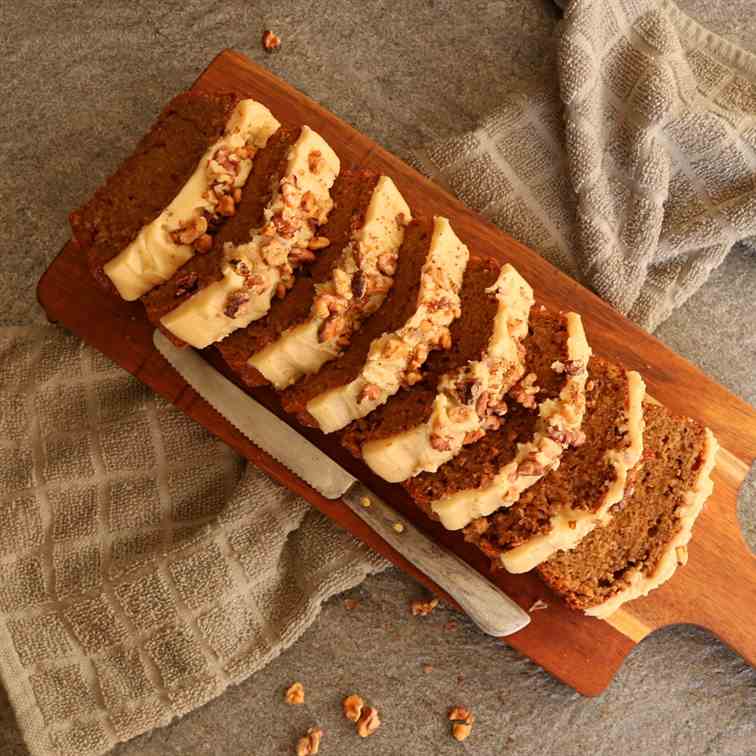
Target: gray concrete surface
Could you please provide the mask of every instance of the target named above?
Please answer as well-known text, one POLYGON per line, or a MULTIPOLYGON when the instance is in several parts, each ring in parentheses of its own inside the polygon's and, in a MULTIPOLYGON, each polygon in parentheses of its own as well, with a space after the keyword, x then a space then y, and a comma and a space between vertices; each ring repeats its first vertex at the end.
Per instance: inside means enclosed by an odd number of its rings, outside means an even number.
MULTIPOLYGON (((70 2, 24 1, 0 5, 0 103, 0 229, 0 301, 12 303, 0 316, 0 323, 17 323, 40 317, 32 297, 36 279, 67 236, 66 216, 123 157, 166 99, 189 84, 218 50, 231 45, 251 56, 400 155, 426 139, 467 128, 490 109, 515 80, 547 68, 557 12, 550 0, 351 2, 332 0, 309 4, 289 0, 216 2, 70 2), (258 46, 262 29, 273 28, 284 38, 281 52, 268 57, 258 46)), ((460 616, 456 630, 444 629, 452 614, 443 609, 424 619, 410 618, 406 605, 421 589, 401 574, 391 571, 369 580, 352 594, 362 603, 348 611, 341 597, 330 602, 303 640, 255 677, 181 721, 116 749, 121 756, 177 754, 291 754, 298 735, 316 721, 327 730, 320 752, 325 755, 371 754, 756 754, 756 672, 707 634, 692 628, 671 628, 650 637, 633 652, 607 692, 597 699, 583 699, 514 652, 481 636, 460 616), (339 699, 356 690, 377 706, 385 723, 374 738, 359 742, 339 713, 339 699), (451 740, 443 712, 454 702, 469 704, 479 717, 471 737, 463 746, 451 740), (296 678, 306 683, 308 704, 295 710, 281 704, 282 689, 296 678)), ((657 332, 661 339, 750 402, 756 404, 756 258, 751 247, 736 250, 708 285, 657 332)), ((681 0, 680 5, 708 27, 756 51, 756 20, 752 0, 681 0)), ((5 694, 0 690, 0 755, 26 754, 5 694)), ((756 547, 756 485, 752 484, 741 500, 741 516, 751 547, 756 547)))

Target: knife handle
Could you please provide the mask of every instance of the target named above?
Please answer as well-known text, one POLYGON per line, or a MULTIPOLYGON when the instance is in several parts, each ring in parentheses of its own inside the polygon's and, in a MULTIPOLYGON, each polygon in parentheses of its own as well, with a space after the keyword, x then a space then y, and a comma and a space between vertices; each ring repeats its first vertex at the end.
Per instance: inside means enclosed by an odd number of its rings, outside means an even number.
POLYGON ((460 558, 429 539, 360 483, 356 481, 342 497, 345 503, 380 536, 398 552, 453 598, 470 618, 483 632, 496 637, 502 637, 518 631, 530 623, 530 616, 502 591, 460 558), (368 500, 370 506, 363 506, 368 500))

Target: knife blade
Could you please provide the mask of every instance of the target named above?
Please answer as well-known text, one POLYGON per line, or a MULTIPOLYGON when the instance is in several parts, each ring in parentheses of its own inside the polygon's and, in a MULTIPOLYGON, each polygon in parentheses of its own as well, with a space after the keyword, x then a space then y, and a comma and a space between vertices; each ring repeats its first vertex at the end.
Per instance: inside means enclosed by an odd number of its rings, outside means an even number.
POLYGON ((345 504, 391 546, 453 598, 481 630, 496 637, 502 637, 518 631, 530 623, 530 616, 513 600, 464 561, 427 537, 308 440, 214 369, 200 354, 190 348, 180 349, 170 342, 159 330, 155 330, 153 340, 155 347, 192 388, 243 435, 328 499, 342 498, 345 504))

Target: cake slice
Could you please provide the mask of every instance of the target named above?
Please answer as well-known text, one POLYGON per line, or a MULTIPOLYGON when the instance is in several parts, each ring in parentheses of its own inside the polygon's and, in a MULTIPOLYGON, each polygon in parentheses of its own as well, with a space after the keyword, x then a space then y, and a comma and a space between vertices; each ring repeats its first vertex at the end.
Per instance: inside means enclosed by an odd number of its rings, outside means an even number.
POLYGON ((392 285, 405 226, 411 218, 410 210, 391 179, 367 170, 348 170, 341 173, 332 190, 334 207, 327 224, 318 232, 331 242, 310 270, 310 276, 297 281, 291 295, 275 303, 266 317, 233 334, 219 344, 219 349, 230 366, 250 385, 260 385, 269 382, 280 391, 304 375, 317 372, 325 363, 335 358, 349 345, 352 335, 370 315, 380 307, 392 285))
POLYGON ((175 97, 131 156, 85 206, 70 216, 75 239, 87 252, 91 268, 98 281, 127 300, 134 300, 167 279, 198 250, 207 249, 211 241, 207 231, 218 225, 231 214, 250 173, 256 150, 263 146, 280 125, 266 108, 254 100, 242 100, 230 95, 218 97, 188 93, 175 97))
POLYGON ((465 274, 461 294, 461 316, 451 326, 452 349, 435 352, 429 357, 422 382, 400 391, 383 406, 345 429, 342 441, 356 456, 361 456, 374 472, 390 482, 399 482, 422 472, 433 472, 457 454, 464 444, 476 441, 489 429, 498 427, 507 410, 504 394, 524 375, 524 349, 521 343, 527 334, 529 313, 533 302, 532 289, 510 264, 500 267, 494 260, 470 260, 465 274))
POLYGON ((282 402, 286 410, 297 415, 304 424, 315 425, 327 433, 339 430, 354 420, 365 416, 384 403, 403 386, 417 384, 422 378, 422 368, 432 350, 451 348, 449 327, 460 314, 460 289, 469 254, 467 247, 458 239, 447 219, 436 216, 432 224, 426 220, 410 222, 400 251, 395 282, 382 308, 369 318, 353 339, 350 347, 338 358, 283 392, 282 402))
POLYGON ((564 449, 570 445, 578 445, 585 440, 581 428, 585 407, 585 386, 591 350, 586 340, 580 317, 576 313, 554 314, 541 307, 531 310, 528 334, 524 341, 526 355, 525 376, 508 394, 509 409, 499 429, 489 431, 477 442, 464 446, 456 456, 433 473, 422 473, 402 483, 415 502, 450 530, 462 529, 476 518, 486 516, 503 506, 511 506, 523 491, 537 482, 548 470, 557 465, 564 449))
POLYGON ((552 589, 563 596, 568 605, 596 617, 608 617, 625 602, 644 596, 670 578, 678 566, 685 564, 693 525, 713 487, 711 478, 718 446, 712 432, 692 419, 674 417, 665 407, 646 403, 645 409, 644 454, 632 494, 614 506, 612 519, 605 525, 595 528, 573 550, 561 551, 538 567, 539 574, 552 589))
POLYGON ((274 294, 282 298, 294 282, 293 269, 311 259, 313 251, 327 247, 328 240, 317 235, 317 228, 324 224, 332 208, 330 190, 340 170, 339 159, 323 138, 305 125, 288 153, 285 168, 265 210, 263 224, 257 228, 251 228, 246 239, 239 243, 226 242, 222 248, 221 277, 207 284, 161 318, 160 325, 178 339, 197 348, 204 348, 265 315, 269 310, 274 294))
POLYGON ((241 199, 235 206, 234 214, 213 233, 210 251, 202 251, 186 263, 166 282, 152 289, 142 299, 150 321, 162 330, 176 345, 185 346, 184 342, 162 327, 161 319, 205 287, 222 279, 225 260, 224 250, 248 242, 251 230, 264 224, 264 213, 280 180, 285 174, 289 153, 298 136, 298 132, 282 126, 257 153, 241 199))
POLYGON ((597 525, 608 520, 610 508, 622 500, 643 450, 643 402, 645 387, 641 376, 597 356, 590 360, 586 392, 586 411, 582 427, 586 443, 564 450, 558 466, 521 494, 516 503, 489 516, 476 519, 465 528, 465 539, 474 543, 491 558, 496 566, 502 566, 510 572, 519 573, 532 569, 561 549, 572 549, 597 525))

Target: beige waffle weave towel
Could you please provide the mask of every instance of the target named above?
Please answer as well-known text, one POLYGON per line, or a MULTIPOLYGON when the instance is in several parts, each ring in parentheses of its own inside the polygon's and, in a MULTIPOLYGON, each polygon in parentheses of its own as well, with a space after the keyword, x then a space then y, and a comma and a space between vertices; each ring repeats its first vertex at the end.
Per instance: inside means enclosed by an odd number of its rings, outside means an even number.
POLYGON ((51 325, 0 329, 0 672, 31 754, 94 755, 198 707, 255 672, 293 643, 314 620, 324 600, 358 583, 385 563, 298 498, 243 462, 231 450, 100 355, 51 325))
POLYGON ((442 140, 415 154, 418 167, 506 231, 594 289, 604 299, 648 329, 653 329, 700 287, 737 241, 756 235, 756 58, 710 33, 665 0, 573 0, 567 4, 558 39, 558 74, 549 83, 535 82, 512 93, 474 132, 442 140))

